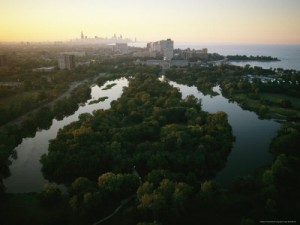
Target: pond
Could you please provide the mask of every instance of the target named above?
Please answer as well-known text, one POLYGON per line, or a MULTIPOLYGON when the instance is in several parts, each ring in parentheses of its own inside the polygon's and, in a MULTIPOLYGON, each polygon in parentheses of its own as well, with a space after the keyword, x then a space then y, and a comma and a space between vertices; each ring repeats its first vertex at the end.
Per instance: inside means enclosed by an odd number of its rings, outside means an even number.
MULTIPOLYGON (((217 174, 216 181, 222 185, 226 185, 233 181, 237 176, 248 175, 252 173, 260 167, 268 164, 271 160, 271 156, 268 152, 268 147, 278 128, 279 124, 271 120, 260 120, 255 113, 243 110, 236 103, 232 103, 222 96, 218 86, 213 89, 220 94, 213 97, 205 96, 194 87, 190 87, 172 82, 168 82, 173 86, 179 88, 182 94, 183 98, 191 94, 198 98, 202 98, 202 107, 204 111, 212 112, 223 111, 228 114, 228 118, 233 130, 233 134, 236 138, 233 148, 228 158, 226 167, 217 174)), ((61 121, 53 120, 50 129, 38 131, 34 138, 25 138, 22 142, 16 149, 18 157, 10 166, 11 176, 3 181, 7 188, 7 192, 13 193, 32 192, 39 192, 44 184, 48 182, 42 177, 40 159, 41 155, 47 153, 49 140, 55 138, 59 129, 72 122, 78 120, 78 116, 82 113, 91 113, 97 109, 108 109, 111 102, 121 96, 123 87, 129 85, 126 78, 107 82, 101 87, 93 86, 91 94, 92 98, 79 108, 73 115, 66 117, 61 121), (106 96, 108 97, 105 101, 89 105, 90 102, 106 96), (103 90, 108 85, 112 85, 111 89, 103 90)))

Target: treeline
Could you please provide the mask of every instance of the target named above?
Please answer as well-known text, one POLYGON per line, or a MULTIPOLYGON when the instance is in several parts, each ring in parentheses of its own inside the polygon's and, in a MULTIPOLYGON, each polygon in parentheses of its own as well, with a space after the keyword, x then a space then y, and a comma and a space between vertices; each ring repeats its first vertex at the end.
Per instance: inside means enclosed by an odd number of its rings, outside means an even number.
POLYGON ((247 76, 231 78, 226 78, 222 79, 220 83, 223 91, 226 93, 267 93, 284 94, 293 97, 300 97, 300 87, 297 82, 300 82, 300 77, 296 77, 292 79, 281 77, 276 78, 268 77, 260 79, 255 77, 252 78, 247 76), (266 79, 263 82, 262 79, 266 79))
MULTIPOLYGON (((34 109, 52 99, 64 90, 67 90, 66 86, 72 81, 81 80, 88 77, 93 78, 100 72, 104 74, 98 78, 96 82, 100 87, 107 81, 117 79, 121 77, 133 75, 137 73, 147 73, 147 71, 158 75, 160 71, 159 67, 135 66, 130 60, 130 57, 125 58, 118 58, 110 60, 106 59, 100 60, 89 66, 78 66, 75 71, 57 71, 54 73, 47 74, 28 71, 24 79, 28 79, 28 85, 25 89, 24 85, 18 89, 6 88, 10 92, 9 95, 20 94, 20 99, 7 108, 0 108, 0 123, 6 123, 15 118, 24 114, 29 111, 34 109), (28 89, 33 95, 26 96, 25 91, 28 89), (47 89, 54 89, 54 94, 51 92, 48 93, 47 89), (32 98, 32 96, 37 96, 37 103, 32 98), (124 74, 124 71, 128 71, 133 74, 124 74), (36 89, 38 87, 43 89, 41 92, 36 89), (49 76, 50 80, 45 79, 49 76), (119 62, 120 66, 116 66, 119 62), (37 74, 39 75, 34 79, 37 74), (46 89, 43 88, 47 85, 46 89)), ((5 189, 1 181, 10 175, 9 168, 13 159, 9 156, 16 156, 14 148, 20 144, 23 138, 29 137, 33 137, 38 129, 48 129, 51 125, 53 118, 60 120, 71 114, 78 109, 78 104, 85 102, 90 96, 90 89, 88 85, 83 84, 73 90, 69 97, 66 97, 56 102, 53 107, 47 106, 43 107, 23 120, 20 124, 11 125, 2 127, 0 133, 0 182, 1 190, 5 189)), ((3 69, 8 71, 13 69, 9 67, 3 69)), ((1 86, 0 91, 5 89, 1 86)))
POLYGON ((225 159, 231 147, 232 140, 230 127, 227 123, 227 116, 221 112, 210 115, 201 111, 201 106, 195 98, 191 96, 181 101, 181 95, 177 89, 173 88, 166 83, 162 83, 155 78, 140 76, 130 80, 129 86, 125 88, 122 96, 119 100, 112 102, 110 110, 97 110, 93 116, 86 114, 81 114, 80 120, 69 125, 59 132, 56 139, 50 142, 48 154, 43 156, 41 160, 43 165, 42 170, 48 180, 60 183, 71 183, 76 177, 83 176, 94 179, 101 174, 108 171, 115 172, 130 172, 135 164, 139 172, 143 177, 153 169, 168 169, 175 173, 190 175, 187 180, 192 183, 201 178, 211 177, 217 170, 223 167, 225 159), (192 157, 198 155, 199 159, 192 157))
POLYGON ((227 55, 226 58, 231 61, 260 61, 264 62, 275 61, 281 61, 278 58, 269 56, 254 56, 250 55, 252 56, 240 55, 227 55))
POLYGON ((178 224, 199 224, 199 221, 206 224, 258 224, 261 220, 275 221, 278 217, 282 221, 297 221, 299 217, 300 181, 298 174, 300 157, 298 149, 300 137, 300 124, 284 124, 279 130, 277 136, 273 138, 270 148, 273 158, 272 164, 267 168, 262 170, 253 177, 240 177, 226 190, 210 180, 201 180, 195 185, 184 181, 184 176, 180 178, 169 169, 154 169, 142 178, 142 183, 138 184, 138 173, 129 174, 104 173, 97 179, 77 178, 72 184, 70 190, 71 195, 69 204, 76 216, 70 214, 69 224, 88 224, 107 215, 117 207, 121 200, 135 195, 135 200, 128 204, 122 212, 113 221, 117 224, 153 224, 157 225, 178 224))
MULTIPOLYGON (((68 184, 68 196, 62 195, 57 184, 46 185, 40 196, 42 205, 55 208, 66 203, 65 213, 53 219, 54 223, 60 222, 64 224, 92 224, 108 215, 121 205, 122 209, 116 216, 107 221, 107 224, 139 225, 198 224, 257 224, 261 221, 295 221, 299 220, 299 156, 300 125, 296 123, 284 124, 270 145, 270 151, 273 155, 273 162, 268 168, 262 169, 253 177, 240 177, 228 189, 224 189, 212 181, 217 171, 223 167, 232 144, 233 139, 227 117, 224 113, 209 114, 202 111, 200 101, 191 96, 183 100, 177 89, 171 87, 166 83, 160 82, 152 76, 136 76, 131 79, 121 98, 111 103, 111 109, 95 111, 93 115, 87 114, 80 115, 80 120, 69 125, 59 132, 56 139, 51 141, 48 154, 42 157, 43 172, 49 181, 68 184)), ((224 81, 226 77, 237 81, 243 77, 244 67, 224 66, 211 68, 218 83, 224 81)), ((176 79, 192 84, 193 80, 188 79, 174 68, 176 79)), ((202 77, 202 68, 193 68, 202 77)), ((188 76, 192 77, 193 73, 188 71, 188 76)), ((172 79, 172 72, 167 76, 172 79)))
MULTIPOLYGON (((183 68, 177 68, 173 67, 166 71, 165 75, 167 79, 173 80, 179 83, 185 84, 189 86, 197 86, 198 90, 206 94, 212 94, 212 88, 218 84, 223 80, 237 80, 241 79, 245 75, 249 74, 262 75, 274 75, 276 72, 270 69, 264 69, 260 67, 251 67, 248 65, 243 68, 243 67, 236 66, 232 65, 225 64, 220 66, 212 66, 206 67, 202 66, 198 66, 183 68)), ((286 73, 284 76, 288 76, 286 73)))
MULTIPOLYGON (((92 224, 108 216, 117 208, 122 205, 121 211, 103 224, 141 225, 196 224, 202 223, 210 225, 221 224, 229 224, 252 225, 258 224, 262 221, 290 221, 294 223, 299 220, 300 180, 298 175, 300 155, 298 149, 300 138, 300 123, 291 123, 282 125, 270 146, 270 151, 273 156, 273 162, 269 167, 262 169, 253 177, 240 177, 229 188, 224 189, 211 180, 202 180, 195 185, 185 182, 170 170, 166 169, 154 169, 141 179, 137 173, 138 167, 134 168, 128 173, 117 173, 107 172, 100 175, 95 179, 89 179, 85 177, 79 177, 74 180, 69 188, 67 195, 62 194, 56 184, 47 184, 39 195, 42 206, 50 212, 61 207, 64 211, 51 218, 52 224, 92 224)), ((17 217, 6 216, 1 220, 10 224, 16 224, 20 222, 17 217)), ((8 215, 15 215, 12 211, 4 212, 8 215)), ((33 222, 36 218, 31 218, 31 222, 33 222)))
POLYGON ((224 96, 239 103, 242 108, 254 111, 260 116, 264 118, 285 118, 289 120, 299 120, 300 116, 299 98, 300 96, 300 84, 299 86, 300 79, 299 72, 288 74, 287 72, 283 75, 268 78, 268 77, 260 79, 255 77, 251 78, 247 76, 239 77, 223 78, 220 82, 221 91, 224 96), (264 81, 261 79, 267 79, 264 81))
POLYGON ((60 130, 56 138, 50 142, 48 154, 42 156, 41 161, 43 174, 49 181, 71 185, 71 196, 69 204, 76 216, 77 220, 84 221, 106 216, 108 208, 112 212, 121 200, 136 195, 136 200, 129 204, 128 215, 122 218, 124 224, 134 224, 155 219, 170 224, 186 220, 184 214, 189 215, 189 209, 193 208, 193 198, 202 182, 202 191, 208 193, 217 186, 211 181, 207 181, 215 176, 216 172, 223 168, 232 145, 233 139, 230 126, 225 113, 221 112, 209 114, 201 110, 201 102, 192 95, 183 100, 179 91, 165 82, 161 82, 155 76, 141 75, 130 79, 129 86, 125 88, 122 97, 111 103, 111 109, 95 111, 93 115, 82 114, 79 121, 73 123, 60 130), (75 186, 80 186, 80 191, 73 191, 75 186), (98 179, 98 185, 94 182, 98 179))
POLYGON ((171 68, 165 73, 166 78, 190 86, 196 86, 198 90, 204 94, 215 95, 212 88, 218 85, 220 86, 223 96, 233 101, 237 101, 243 109, 254 111, 260 116, 266 118, 280 118, 285 117, 291 120, 296 120, 300 118, 299 107, 300 102, 296 99, 300 97, 300 72, 293 70, 284 70, 280 68, 276 69, 264 69, 256 66, 252 67, 249 65, 242 67, 231 65, 223 65, 219 66, 205 67, 171 68))
MULTIPOLYGON (((188 58, 188 61, 191 62, 195 62, 199 61, 203 62, 208 63, 212 61, 217 61, 225 59, 225 57, 217 53, 209 53, 209 54, 202 56, 193 56, 188 58)), ((180 59, 184 59, 182 58, 177 58, 180 59)), ((176 60, 176 57, 175 58, 176 60)))
POLYGON ((299 150, 300 140, 300 123, 286 123, 281 126, 277 133, 276 137, 274 137, 270 146, 270 151, 273 156, 273 164, 262 174, 263 188, 262 190, 265 198, 265 207, 269 212, 271 218, 279 215, 283 218, 291 218, 298 222, 300 218, 298 213, 300 209, 299 203, 300 201, 300 179, 299 175, 300 167, 300 154, 299 150))
MULTIPOLYGON (((46 104, 52 101, 64 92, 68 90, 69 84, 76 81, 84 79, 95 76, 91 74, 89 75, 85 73, 81 74, 79 69, 75 71, 59 71, 57 70, 49 73, 45 73, 28 71, 24 71, 20 74, 12 75, 5 79, 8 83, 11 82, 18 81, 18 85, 10 87, 0 86, 0 125, 3 125, 27 113, 36 108, 46 104)), ((7 71, 8 75, 13 72, 7 71)))
MULTIPOLYGON (((93 78, 99 74, 99 71, 118 77, 121 75, 126 76, 123 71, 126 71, 128 75, 133 75, 136 73, 146 73, 150 71, 154 74, 158 74, 161 68, 157 67, 137 66, 132 63, 133 59, 130 57, 119 57, 121 58, 109 59, 100 59, 89 65, 78 66, 75 70, 69 71, 56 69, 50 72, 35 72, 25 66, 23 69, 23 63, 18 67, 9 66, 0 68, 0 82, 11 83, 11 86, 0 85, 0 125, 3 125, 35 109, 52 101, 64 92, 68 90, 69 85, 74 82, 81 81, 89 78, 93 78)), ((107 80, 107 76, 102 79, 107 80)))
POLYGON ((214 95, 217 94, 213 92, 212 88, 216 85, 220 75, 220 71, 217 68, 213 67, 210 68, 206 67, 193 67, 181 69, 182 68, 173 68, 175 67, 171 68, 165 72, 165 76, 166 78, 176 82, 190 86, 196 86, 199 91, 206 95, 207 94, 214 95))
POLYGON ((2 180, 6 178, 10 175, 9 168, 12 162, 12 160, 17 158, 17 154, 14 149, 21 143, 23 138, 30 137, 34 137, 37 130, 44 129, 49 129, 52 124, 52 119, 62 120, 66 116, 70 115, 79 108, 79 103, 86 102, 90 97, 91 90, 88 84, 81 84, 71 92, 70 96, 56 102, 53 107, 43 107, 33 114, 29 116, 20 123, 22 124, 8 126, 3 128, 0 132, 0 195, 4 192, 5 188, 2 183, 2 180))

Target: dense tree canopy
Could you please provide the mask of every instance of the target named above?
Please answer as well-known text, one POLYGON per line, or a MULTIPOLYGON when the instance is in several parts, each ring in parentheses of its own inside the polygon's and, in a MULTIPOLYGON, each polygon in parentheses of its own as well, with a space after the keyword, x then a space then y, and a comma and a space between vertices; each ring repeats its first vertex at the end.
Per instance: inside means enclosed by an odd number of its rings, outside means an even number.
POLYGON ((142 178, 154 169, 162 169, 170 171, 189 183, 194 183, 205 178, 212 177, 219 169, 223 167, 232 144, 231 128, 228 124, 226 114, 222 112, 211 114, 206 113, 201 110, 201 104, 192 96, 182 100, 180 92, 168 84, 150 76, 138 76, 131 79, 128 87, 124 88, 124 92, 121 98, 111 103, 111 109, 95 111, 93 115, 86 114, 81 116, 79 121, 73 123, 60 130, 56 138, 50 142, 49 153, 41 158, 43 166, 42 171, 47 179, 61 183, 71 183, 76 177, 83 176, 93 179, 106 172, 130 172, 135 165, 142 178))

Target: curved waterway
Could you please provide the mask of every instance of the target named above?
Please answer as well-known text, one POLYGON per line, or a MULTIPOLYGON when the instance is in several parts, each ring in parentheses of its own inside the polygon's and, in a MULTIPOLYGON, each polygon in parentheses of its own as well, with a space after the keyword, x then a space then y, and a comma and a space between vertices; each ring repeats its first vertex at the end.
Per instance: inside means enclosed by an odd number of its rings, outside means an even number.
POLYGON ((16 149, 18 158, 10 165, 11 176, 4 180, 4 184, 7 188, 7 192, 13 193, 34 192, 39 192, 47 181, 43 177, 41 170, 40 157, 48 151, 49 140, 54 139, 59 129, 60 129, 74 121, 78 121, 78 116, 83 113, 91 113, 95 110, 100 109, 106 109, 110 108, 110 102, 120 97, 122 93, 123 87, 128 85, 128 82, 126 78, 107 82, 102 87, 94 86, 91 89, 91 94, 92 98, 86 102, 86 104, 80 107, 73 115, 66 117, 62 121, 52 120, 52 126, 47 130, 42 130, 37 132, 34 138, 25 138, 22 142, 16 149), (109 97, 105 101, 89 105, 89 102, 106 96, 109 97), (107 85, 111 84, 115 83, 117 84, 110 89, 106 90, 101 90, 107 85))
MULTIPOLYGON (((271 156, 268 152, 268 147, 272 138, 279 127, 279 124, 271 120, 260 120, 255 113, 243 110, 236 103, 232 103, 222 96, 218 86, 213 89, 220 94, 213 97, 205 96, 194 87, 190 87, 172 82, 168 82, 173 86, 179 88, 184 99, 187 95, 193 95, 198 98, 202 98, 202 107, 204 111, 212 112, 223 111, 227 113, 229 121, 233 129, 233 134, 236 138, 233 148, 228 158, 225 168, 217 174, 216 181, 223 185, 229 184, 238 176, 248 175, 253 173, 257 169, 268 164, 271 160, 271 156)), ((66 117, 62 121, 53 120, 50 129, 38 131, 34 138, 25 138, 22 142, 16 149, 18 157, 10 166, 11 176, 3 181, 9 193, 35 192, 39 192, 47 181, 42 177, 40 159, 41 155, 47 153, 49 140, 55 138, 59 129, 72 122, 78 120, 78 116, 83 113, 91 113, 95 110, 100 109, 109 109, 111 101, 115 100, 121 96, 123 87, 129 85, 126 78, 107 82, 101 87, 93 86, 91 94, 92 98, 87 101, 85 105, 80 107, 73 115, 66 117), (96 104, 88 105, 89 102, 105 96, 109 97, 105 101, 96 104), (110 89, 106 90, 102 90, 107 84, 117 83, 110 89)))
POLYGON ((216 179, 217 182, 225 186, 229 184, 240 176, 245 176, 253 174, 258 168, 268 165, 271 161, 271 155, 268 150, 271 140, 275 135, 280 125, 280 124, 272 120, 262 120, 254 113, 243 109, 236 103, 230 102, 222 96, 220 89, 218 86, 213 89, 220 95, 214 96, 205 96, 200 92, 194 86, 190 87, 185 85, 181 85, 174 82, 168 82, 172 85, 180 89, 183 98, 189 95, 193 95, 202 100, 202 109, 211 113, 214 113, 218 111, 223 111, 227 113, 229 122, 232 127, 233 134, 236 139, 231 152, 227 160, 225 168, 217 174, 216 179))

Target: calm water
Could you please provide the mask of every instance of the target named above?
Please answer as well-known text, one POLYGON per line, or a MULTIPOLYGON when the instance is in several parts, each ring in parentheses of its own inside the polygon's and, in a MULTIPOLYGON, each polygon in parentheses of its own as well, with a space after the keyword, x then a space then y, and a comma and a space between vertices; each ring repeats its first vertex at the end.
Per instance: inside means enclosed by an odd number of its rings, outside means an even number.
MULTIPOLYGON (((221 95, 213 97, 205 96, 194 87, 189 87, 171 82, 172 85, 179 88, 184 97, 190 94, 202 99, 203 110, 210 112, 223 111, 228 114, 229 123, 231 124, 236 141, 230 154, 225 168, 217 175, 216 180, 223 184, 228 184, 237 176, 250 174, 260 167, 269 163, 271 159, 268 149, 269 143, 279 127, 278 123, 268 120, 260 120, 254 113, 242 110, 236 103, 230 103, 221 95)), ((39 160, 42 154, 47 153, 49 140, 55 138, 59 129, 72 122, 78 120, 78 116, 82 113, 90 113, 97 109, 109 109, 111 101, 116 99, 122 94, 122 88, 128 84, 126 79, 115 81, 118 84, 109 90, 102 90, 97 86, 92 87, 92 99, 86 102, 106 96, 110 98, 97 104, 81 106, 73 115, 65 118, 61 121, 54 120, 50 129, 37 132, 34 138, 27 138, 16 148, 18 155, 18 159, 10 166, 11 176, 4 181, 7 188, 8 192, 18 193, 23 192, 39 192, 46 181, 42 176, 40 171, 41 167, 39 160)), ((260 66, 264 68, 276 68, 293 69, 300 70, 300 46, 282 45, 240 45, 175 43, 175 48, 191 48, 200 49, 207 47, 210 52, 215 52, 224 55, 265 55, 279 58, 281 62, 268 62, 264 63, 260 62, 234 63, 242 66, 248 63, 254 66, 260 66)), ((146 43, 135 43, 139 47, 144 47, 146 43)), ((219 91, 216 86, 215 91, 219 91)))
MULTIPOLYGON (((249 64, 252 66, 259 66, 267 69, 271 67, 276 68, 291 69, 300 70, 300 45, 274 45, 252 44, 239 44, 241 45, 233 44, 224 44, 202 43, 181 43, 175 41, 174 48, 187 49, 185 48, 197 49, 208 48, 208 53, 217 53, 225 56, 230 55, 240 55, 255 56, 259 55, 276 57, 281 60, 277 62, 236 62, 232 64, 242 66, 249 64)), ((131 43, 130 45, 138 47, 146 47, 146 43, 131 43)))
POLYGON ((240 66, 244 66, 248 64, 252 66, 257 66, 268 69, 269 68, 278 68, 289 69, 300 70, 300 45, 209 45, 208 48, 209 52, 214 52, 218 53, 222 55, 244 55, 251 56, 251 55, 255 56, 259 55, 260 56, 269 56, 276 57, 281 61, 267 62, 235 62, 231 64, 240 66))
POLYGON ((202 110, 214 113, 218 111, 223 111, 227 113, 229 122, 233 130, 233 134, 236 138, 236 141, 228 158, 226 166, 216 177, 216 181, 223 185, 226 185, 230 183, 237 177, 252 174, 258 168, 266 165, 271 162, 271 156, 268 151, 268 148, 272 138, 275 136, 276 132, 280 125, 278 123, 271 120, 260 120, 256 114, 252 112, 244 110, 236 103, 230 102, 221 95, 219 87, 215 87, 214 91, 218 92, 220 95, 213 97, 205 96, 194 87, 189 87, 185 85, 180 85, 174 82, 169 83, 175 87, 178 87, 182 93, 184 98, 188 95, 193 95, 198 98, 202 99, 202 110))
MULTIPOLYGON (((81 106, 74 114, 59 121, 54 119, 52 125, 49 130, 43 130, 36 133, 35 137, 23 139, 22 143, 16 148, 17 152, 18 158, 10 167, 11 175, 8 179, 3 180, 8 192, 18 193, 23 192, 39 192, 44 184, 47 182, 43 177, 40 170, 41 168, 40 159, 41 155, 47 153, 48 149, 48 141, 56 137, 56 135, 59 129, 72 122, 78 120, 78 116, 83 113, 90 113, 97 109, 109 109, 111 100, 116 100, 122 93, 122 88, 128 84, 127 79, 121 79, 115 82, 118 84, 109 90, 101 90, 104 86, 100 88, 97 86, 92 87, 92 99, 88 100, 87 103, 100 97, 108 96, 109 98, 102 102, 96 104, 81 106)), ((105 85, 113 83, 108 81, 105 85)))
MULTIPOLYGON (((230 154, 225 168, 217 176, 217 181, 225 185, 231 182, 236 176, 252 174, 258 167, 264 166, 269 163, 271 159, 268 149, 269 144, 271 139, 280 125, 275 122, 266 120, 259 120, 257 116, 251 112, 242 110, 236 103, 230 103, 221 95, 213 97, 205 96, 194 87, 189 87, 184 85, 180 85, 174 82, 170 82, 171 85, 179 88, 182 93, 183 97, 192 94, 202 99, 203 110, 210 112, 224 111, 228 114, 229 122, 233 129, 233 133, 236 137, 236 141, 230 154)), ((122 88, 128 84, 127 79, 121 79, 116 81, 108 82, 102 87, 94 86, 92 89, 92 99, 88 100, 87 103, 100 97, 108 96, 110 98, 105 101, 97 104, 81 106, 73 115, 65 118, 61 121, 53 120, 53 124, 49 130, 38 131, 34 138, 27 138, 17 147, 18 159, 14 161, 10 169, 12 175, 4 181, 8 191, 13 193, 28 192, 39 192, 46 181, 43 177, 40 171, 41 167, 39 160, 42 154, 47 153, 49 139, 54 139, 59 129, 73 121, 78 120, 78 116, 82 113, 90 113, 97 109, 109 109, 111 101, 116 99, 122 94, 122 88), (102 90, 103 87, 111 83, 117 83, 117 85, 108 90, 102 90)), ((214 90, 219 92, 218 86, 214 90)))

